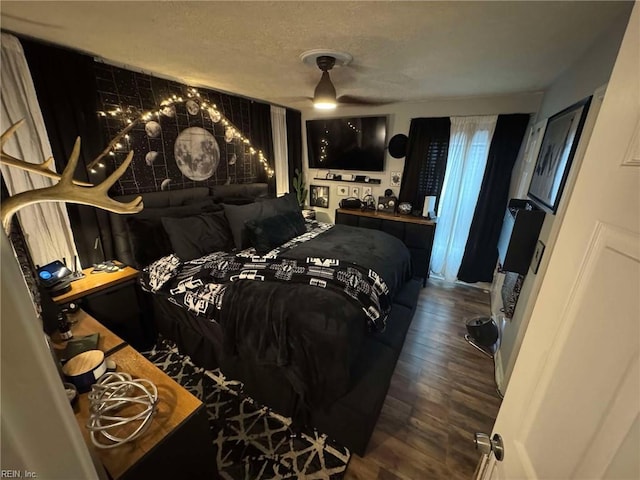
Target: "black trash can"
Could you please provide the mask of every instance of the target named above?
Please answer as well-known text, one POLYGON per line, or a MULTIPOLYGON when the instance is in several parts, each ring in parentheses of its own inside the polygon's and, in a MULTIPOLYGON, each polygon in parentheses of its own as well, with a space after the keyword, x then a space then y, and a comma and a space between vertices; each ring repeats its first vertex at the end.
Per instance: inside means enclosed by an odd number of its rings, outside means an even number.
POLYGON ((499 336, 499 332, 498 327, 491 317, 483 316, 476 316, 465 321, 467 330, 470 338, 476 343, 487 348, 490 348, 494 346, 498 340, 499 336))

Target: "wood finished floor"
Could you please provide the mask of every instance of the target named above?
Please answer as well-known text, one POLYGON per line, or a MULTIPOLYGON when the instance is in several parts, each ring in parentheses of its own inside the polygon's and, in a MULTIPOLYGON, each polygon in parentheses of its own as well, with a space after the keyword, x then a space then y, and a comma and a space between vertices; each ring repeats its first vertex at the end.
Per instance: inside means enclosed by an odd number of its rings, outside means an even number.
POLYGON ((472 479, 480 455, 474 450, 473 437, 474 432, 491 432, 501 401, 496 392, 494 378, 493 361, 465 342, 463 336, 466 332, 464 319, 474 315, 489 315, 489 293, 477 288, 430 279, 420 295, 418 306, 393 375, 384 406, 364 458, 353 454, 344 479, 381 480, 410 479, 472 479))

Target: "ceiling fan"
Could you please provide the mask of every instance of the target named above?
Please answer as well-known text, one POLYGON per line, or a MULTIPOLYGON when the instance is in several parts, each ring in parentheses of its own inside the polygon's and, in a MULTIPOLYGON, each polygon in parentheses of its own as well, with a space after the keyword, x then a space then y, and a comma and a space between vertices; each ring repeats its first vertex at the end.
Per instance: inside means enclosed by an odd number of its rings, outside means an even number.
POLYGON ((330 77, 329 71, 336 66, 346 66, 351 62, 353 58, 349 53, 331 50, 321 50, 316 49, 305 52, 299 56, 304 63, 310 65, 314 64, 321 70, 322 74, 319 82, 315 88, 312 100, 315 108, 323 110, 330 110, 335 109, 338 103, 342 104, 365 105, 371 106, 388 104, 393 102, 388 100, 380 101, 347 95, 337 97, 336 89, 330 77))
POLYGON ((324 55, 316 57, 317 67, 323 72, 320 80, 314 91, 313 103, 315 108, 323 110, 328 110, 335 109, 337 105, 336 89, 330 79, 329 72, 335 65, 335 57, 324 55))

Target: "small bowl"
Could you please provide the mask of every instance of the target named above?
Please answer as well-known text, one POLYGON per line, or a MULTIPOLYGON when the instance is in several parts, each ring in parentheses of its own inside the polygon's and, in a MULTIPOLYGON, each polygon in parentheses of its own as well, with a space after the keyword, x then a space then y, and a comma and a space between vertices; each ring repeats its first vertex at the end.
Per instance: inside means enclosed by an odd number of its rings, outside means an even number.
POLYGON ((63 382, 63 386, 65 390, 65 392, 70 403, 72 405, 77 401, 78 397, 78 391, 75 385, 69 382, 63 382))
POLYGON ((398 212, 402 214, 407 214, 411 213, 412 209, 412 205, 410 203, 406 202, 403 202, 399 204, 398 208, 398 212))

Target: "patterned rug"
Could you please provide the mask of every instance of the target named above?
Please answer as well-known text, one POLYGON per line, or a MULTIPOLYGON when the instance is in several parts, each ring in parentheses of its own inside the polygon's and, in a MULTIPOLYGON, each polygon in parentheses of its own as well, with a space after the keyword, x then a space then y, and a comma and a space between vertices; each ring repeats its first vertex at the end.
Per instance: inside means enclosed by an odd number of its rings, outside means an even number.
POLYGON ((211 371, 196 367, 187 356, 181 355, 172 343, 162 341, 150 351, 143 353, 149 360, 206 404, 212 440, 216 453, 215 459, 220 476, 226 480, 309 479, 337 480, 342 479, 351 455, 349 450, 332 442, 323 434, 313 430, 296 434, 290 429, 291 419, 279 415, 260 405, 243 392, 241 382, 227 380, 218 369, 211 371))

